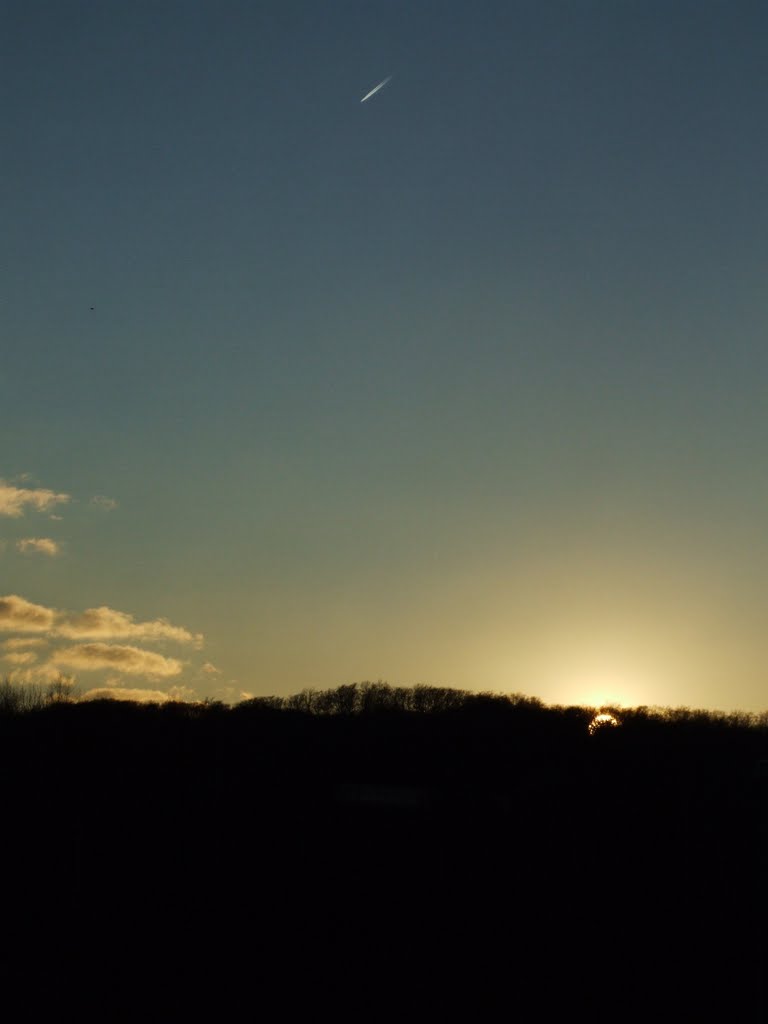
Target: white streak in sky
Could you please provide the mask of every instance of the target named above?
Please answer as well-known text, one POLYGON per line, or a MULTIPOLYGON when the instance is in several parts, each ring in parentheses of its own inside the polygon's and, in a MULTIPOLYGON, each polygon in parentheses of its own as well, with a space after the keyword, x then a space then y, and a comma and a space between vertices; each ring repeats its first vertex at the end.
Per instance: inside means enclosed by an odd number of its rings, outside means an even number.
POLYGON ((362 103, 369 99, 386 85, 390 81, 392 76, 389 76, 386 78, 365 95, 360 101, 362 103))

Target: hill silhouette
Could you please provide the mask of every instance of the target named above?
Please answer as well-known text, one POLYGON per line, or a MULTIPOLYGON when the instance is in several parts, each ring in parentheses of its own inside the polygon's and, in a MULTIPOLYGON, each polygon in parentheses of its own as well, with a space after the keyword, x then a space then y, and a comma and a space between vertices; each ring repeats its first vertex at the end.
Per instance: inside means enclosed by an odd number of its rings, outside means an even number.
POLYGON ((246 1019, 263 1015, 276 999, 285 1014, 334 1006, 334 1017, 435 1016, 457 1012, 489 1020, 504 1012, 542 1020, 585 1012, 598 1019, 678 1019, 681 1014, 762 1020, 765 911, 767 717, 680 709, 601 709, 615 721, 589 731, 596 709, 546 706, 535 698, 366 683, 225 705, 214 702, 144 705, 113 701, 70 702, 67 687, 37 692, 7 684, 0 688, 0 759, 4 785, 5 983, 11 986, 33 952, 46 960, 45 976, 56 992, 100 993, 115 1020, 138 998, 144 1019, 183 1017, 206 980, 217 994, 247 993, 246 1019))

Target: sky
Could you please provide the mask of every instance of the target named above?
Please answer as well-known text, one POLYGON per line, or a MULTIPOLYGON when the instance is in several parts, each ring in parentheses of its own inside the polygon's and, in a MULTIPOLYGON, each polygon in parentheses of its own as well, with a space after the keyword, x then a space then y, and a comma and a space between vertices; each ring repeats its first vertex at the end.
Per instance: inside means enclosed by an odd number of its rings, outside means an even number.
POLYGON ((767 708, 768 459, 768 7, 763 2, 694 0, 442 0, 196 0, 0 0, 0 405, 0 673, 25 682, 73 674, 82 693, 232 699, 370 680, 525 693, 551 703, 663 705, 759 711, 767 708))

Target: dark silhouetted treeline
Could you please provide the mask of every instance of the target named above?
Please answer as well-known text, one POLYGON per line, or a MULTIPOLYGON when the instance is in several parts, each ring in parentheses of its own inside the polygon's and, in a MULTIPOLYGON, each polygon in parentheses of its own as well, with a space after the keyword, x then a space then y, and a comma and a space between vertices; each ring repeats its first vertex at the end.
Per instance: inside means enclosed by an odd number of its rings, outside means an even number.
POLYGON ((0 769, 3 778, 4 978, 8 986, 32 951, 45 950, 45 975, 66 1002, 86 974, 109 1019, 159 1019, 185 1019, 206 988, 240 1001, 232 1017, 220 1007, 218 1019, 262 1019, 277 998, 281 1016, 331 1013, 334 1020, 399 1017, 547 1020, 588 1012, 593 1020, 763 1019, 768 737, 767 717, 676 709, 607 709, 620 724, 588 731, 595 709, 546 706, 534 698, 371 683, 253 699, 231 707, 215 702, 144 705, 113 701, 76 701, 68 680, 46 690, 0 685, 0 769))

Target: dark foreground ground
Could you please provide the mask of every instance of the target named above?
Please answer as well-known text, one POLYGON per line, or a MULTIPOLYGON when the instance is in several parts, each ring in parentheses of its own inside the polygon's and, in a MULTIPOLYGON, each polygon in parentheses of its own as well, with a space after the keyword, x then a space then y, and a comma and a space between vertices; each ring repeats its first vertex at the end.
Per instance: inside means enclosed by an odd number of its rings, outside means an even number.
POLYGON ((215 1020, 273 1020, 328 1016, 331 1020, 444 1019, 547 1021, 560 1019, 765 1021, 765 834, 768 781, 761 776, 768 735, 763 727, 693 714, 625 714, 622 726, 588 734, 589 714, 581 709, 550 709, 522 700, 411 712, 378 707, 346 714, 271 708, 262 702, 237 708, 98 704, 62 705, 0 719, 0 762, 3 784, 2 985, 7 997, 20 990, 24 1000, 12 1019, 188 1020, 193 1013, 215 1020))

